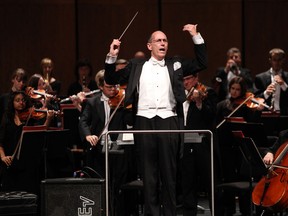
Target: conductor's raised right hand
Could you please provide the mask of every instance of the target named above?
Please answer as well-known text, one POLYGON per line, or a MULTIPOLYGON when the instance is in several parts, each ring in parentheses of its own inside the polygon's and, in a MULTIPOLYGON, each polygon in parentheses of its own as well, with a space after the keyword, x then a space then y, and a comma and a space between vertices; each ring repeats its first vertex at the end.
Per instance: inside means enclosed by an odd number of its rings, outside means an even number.
POLYGON ((121 41, 120 41, 117 39, 113 39, 112 44, 111 42, 109 54, 111 56, 116 56, 114 57, 118 56, 120 49, 120 47, 121 41))

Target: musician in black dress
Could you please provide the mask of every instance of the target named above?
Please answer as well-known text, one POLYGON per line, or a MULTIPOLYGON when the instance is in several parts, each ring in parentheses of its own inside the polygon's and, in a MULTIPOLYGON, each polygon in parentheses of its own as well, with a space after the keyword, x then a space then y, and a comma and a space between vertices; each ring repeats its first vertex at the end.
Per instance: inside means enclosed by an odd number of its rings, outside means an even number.
MULTIPOLYGON (((1 185, 1 190, 6 191, 22 191, 33 192, 37 193, 40 189, 40 180, 37 172, 36 171, 37 167, 33 166, 28 166, 28 164, 24 162, 18 163, 18 159, 15 157, 15 153, 19 150, 18 142, 21 141, 21 137, 22 129, 24 125, 32 126, 35 125, 39 125, 39 120, 42 121, 42 119, 35 118, 23 114, 30 105, 30 98, 23 92, 16 91, 11 94, 9 99, 7 112, 4 115, 1 123, 0 130, 0 151, 2 172, 1 185)), ((44 125, 47 126, 49 125, 54 114, 53 111, 49 111, 44 118, 44 125)), ((31 155, 31 159, 33 160, 33 155, 31 155)), ((35 163, 30 165, 36 165, 35 163)))

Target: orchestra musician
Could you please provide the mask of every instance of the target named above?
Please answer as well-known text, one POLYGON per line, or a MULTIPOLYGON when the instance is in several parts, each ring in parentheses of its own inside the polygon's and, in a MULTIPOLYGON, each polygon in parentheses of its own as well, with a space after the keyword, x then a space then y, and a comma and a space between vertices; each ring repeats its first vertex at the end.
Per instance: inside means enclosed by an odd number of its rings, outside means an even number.
POLYGON ((47 58, 43 58, 40 63, 41 69, 41 73, 47 86, 48 91, 47 92, 47 93, 55 95, 59 95, 61 88, 61 82, 54 77, 52 73, 54 69, 54 63, 52 60, 52 59, 45 57, 47 58))
POLYGON ((12 86, 9 92, 5 93, 0 96, 0 120, 1 120, 3 115, 7 108, 8 104, 9 98, 12 92, 16 91, 20 91, 24 89, 27 81, 27 75, 24 69, 22 68, 18 68, 12 73, 11 80, 12 86))
MULTIPOLYGON (((249 122, 260 122, 261 112, 264 108, 264 106, 260 104, 260 105, 253 109, 248 107, 249 106, 245 103, 241 105, 247 98, 247 89, 245 80, 241 77, 236 76, 230 81, 229 86, 229 98, 222 101, 217 104, 216 122, 218 125, 216 126, 217 130, 217 137, 220 151, 222 180, 223 183, 239 181, 247 179, 241 174, 240 170, 242 163, 242 159, 243 157, 239 149, 236 147, 233 135, 230 128, 228 124, 223 124, 218 128, 219 124, 226 116, 235 117, 242 117, 244 121, 249 122), (229 115, 233 112, 233 115, 229 115)), ((227 192, 223 195, 223 215, 233 215, 236 209, 235 196, 239 196, 239 204, 240 212, 244 215, 250 215, 250 204, 249 200, 250 194, 235 194, 227 192)))
POLYGON ((274 144, 266 150, 266 153, 263 159, 264 163, 268 164, 269 166, 274 160, 274 156, 276 152, 281 145, 288 140, 288 129, 281 131, 278 138, 274 144))
POLYGON ((76 81, 71 84, 70 85, 68 88, 68 93, 67 91, 68 96, 77 95, 77 93, 82 92, 90 92, 90 91, 98 89, 97 85, 95 81, 92 76, 93 76, 93 69, 92 65, 88 59, 80 59, 77 63, 75 69, 75 73, 76 81))
MULTIPOLYGON (((184 144, 183 158, 181 160, 182 201, 183 207, 183 216, 197 216, 197 208, 199 192, 205 192, 209 194, 209 201, 211 201, 211 176, 210 137, 204 134, 193 134, 194 140, 186 142, 184 144)), ((216 92, 211 88, 200 83, 199 81, 198 72, 188 76, 186 72, 193 71, 193 68, 183 68, 183 82, 185 90, 188 99, 183 103, 184 117, 184 127, 188 130, 210 130, 214 133, 217 98, 216 92)), ((216 171, 220 168, 216 166, 218 160, 216 155, 215 164, 216 171)), ((220 176, 216 172, 215 177, 220 176)), ((214 152, 217 152, 216 147, 214 152)))
POLYGON ((286 194, 287 190, 285 185, 282 186, 282 182, 286 182, 279 179, 273 178, 280 175, 281 171, 286 172, 287 162, 286 158, 287 152, 285 153, 285 148, 287 147, 288 135, 288 129, 287 129, 280 132, 278 138, 272 146, 268 148, 264 151, 265 156, 263 158, 263 162, 268 165, 269 168, 265 174, 262 178, 257 184, 254 188, 252 196, 253 201, 256 205, 256 215, 267 216, 271 216, 276 214, 274 213, 280 212, 287 208, 287 203, 284 205, 279 205, 281 208, 275 207, 279 204, 282 204, 287 196, 286 194), (278 190, 278 196, 274 194, 275 189, 278 190), (280 167, 272 168, 274 163, 280 167), (282 158, 276 162, 276 156, 282 158), (266 194, 266 190, 273 191, 266 194), (262 200, 266 204, 262 207, 262 200), (285 193, 281 194, 281 192, 284 188, 285 193), (268 187, 265 190, 265 184, 268 187), (284 154, 281 156, 283 150, 284 154), (271 168, 269 165, 272 165, 271 168))
POLYGON ((233 77, 238 76, 239 76, 245 79, 246 84, 249 91, 252 91, 253 87, 253 81, 250 69, 242 67, 242 59, 241 52, 238 48, 234 47, 231 47, 227 52, 227 58, 225 67, 219 67, 216 72, 215 76, 212 81, 213 81, 213 86, 218 96, 218 101, 221 101, 227 98, 229 95, 228 87, 229 83, 233 77))
MULTIPOLYGON (((79 130, 81 139, 86 143, 86 165, 94 169, 98 173, 101 178, 105 178, 105 155, 103 154, 104 142, 104 138, 103 134, 109 130, 122 130, 126 129, 126 123, 124 122, 125 110, 123 107, 117 109, 112 119, 110 119, 110 116, 114 110, 109 103, 118 93, 118 85, 109 85, 104 80, 104 70, 100 70, 96 75, 96 80, 98 87, 101 91, 90 98, 87 98, 79 120, 79 130)), ((127 162, 125 156, 125 148, 124 151, 124 155, 113 155, 109 156, 110 178, 110 183, 112 186, 112 198, 111 203, 112 211, 112 215, 124 215, 124 203, 122 195, 119 193, 120 189, 120 186, 126 182, 127 162)), ((116 141, 118 134, 109 134, 109 140, 116 141)))
POLYGON ((20 140, 21 135, 23 126, 27 126, 40 125, 49 126, 50 122, 54 115, 54 111, 47 111, 45 115, 40 115, 40 116, 33 112, 31 115, 23 115, 27 110, 31 106, 30 101, 30 97, 21 91, 16 91, 11 94, 9 99, 8 108, 4 115, 1 123, 0 132, 0 150, 2 173, 1 183, 2 187, 1 190, 6 191, 20 191, 37 192, 40 190, 39 185, 35 185, 34 177, 29 174, 33 173, 33 169, 29 167, 24 167, 24 164, 19 164, 14 156, 14 155, 18 149, 18 144, 20 140), (27 116, 24 119, 23 116, 27 116))
MULTIPOLYGON (((38 74, 33 74, 28 81, 27 86, 25 91, 30 96, 33 107, 37 109, 44 109, 53 110, 58 112, 60 109, 59 102, 57 96, 46 93, 47 91, 47 85, 42 75, 38 74)), ((56 116, 55 117, 51 123, 51 126, 55 127, 59 127, 61 123, 60 115, 56 116)))
POLYGON ((285 59, 285 53, 283 49, 275 48, 269 51, 269 62, 271 66, 269 70, 256 75, 255 78, 255 88, 256 86, 255 94, 259 97, 264 98, 267 105, 273 107, 273 111, 279 111, 281 115, 288 115, 288 99, 287 101, 288 95, 288 72, 283 70, 285 59))

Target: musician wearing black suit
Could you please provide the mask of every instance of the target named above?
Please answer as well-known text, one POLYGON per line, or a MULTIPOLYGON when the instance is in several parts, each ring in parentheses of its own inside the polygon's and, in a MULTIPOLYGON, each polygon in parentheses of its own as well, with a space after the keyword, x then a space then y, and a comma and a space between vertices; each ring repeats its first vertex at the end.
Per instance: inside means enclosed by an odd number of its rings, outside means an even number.
POLYGON ((245 81, 247 86, 248 91, 251 91, 253 88, 253 81, 250 70, 241 66, 242 62, 241 53, 239 49, 234 47, 230 48, 227 52, 227 61, 225 67, 221 67, 217 69, 216 74, 213 80, 213 85, 218 95, 218 100, 219 102, 229 97, 228 84, 231 80, 233 78, 236 76, 240 76, 240 77, 244 78, 245 81))
MULTIPOLYGON (((108 126, 107 125, 111 114, 114 110, 110 108, 109 101, 117 94, 118 86, 116 85, 108 85, 104 80, 104 70, 97 73, 96 78, 98 86, 101 91, 91 98, 89 98, 85 101, 85 105, 80 116, 79 123, 79 130, 81 138, 86 144, 87 151, 86 154, 86 165, 94 169, 98 174, 98 178, 105 178, 105 154, 101 151, 104 147, 104 135, 101 139, 101 136, 109 130, 123 130, 127 127, 123 120, 125 112, 123 108, 119 108, 115 113, 108 126)), ((121 185, 122 184, 126 183, 126 172, 127 162, 124 155, 117 154, 109 156, 110 184, 112 188, 111 201, 110 201, 112 209, 112 215, 122 215, 123 208, 119 209, 122 205, 119 200, 120 200, 119 190, 121 185)), ((113 141, 117 140, 118 134, 110 134, 108 139, 113 141)))
MULTIPOLYGON (((190 216, 197 215, 198 193, 204 191, 211 195, 211 177, 210 136, 206 134, 195 133, 192 139, 185 141, 184 146, 183 157, 181 161, 181 172, 183 207, 183 216, 190 216)), ((198 73, 186 76, 186 73, 194 68, 188 68, 184 70, 183 82, 187 95, 187 100, 183 103, 184 116, 185 122, 184 120, 185 129, 190 130, 210 130, 214 133, 214 126, 216 113, 217 97, 216 93, 212 88, 205 86, 198 81, 198 73)), ((216 159, 214 164, 217 164, 217 154, 214 155, 216 159)), ((218 177, 218 174, 214 175, 218 177)), ((217 166, 215 166, 216 170, 217 166)))
POLYGON ((270 147, 267 149, 266 154, 263 159, 264 163, 268 164, 272 164, 275 158, 274 159, 275 154, 280 146, 286 142, 287 142, 288 138, 288 129, 284 130, 279 133, 279 136, 275 143, 270 147))
POLYGON ((272 67, 268 71, 255 75, 255 85, 256 89, 255 96, 261 97, 265 99, 265 103, 273 109, 273 111, 280 111, 280 115, 288 115, 288 84, 287 86, 288 80, 288 72, 284 71, 283 67, 285 59, 285 52, 281 49, 275 48, 269 51, 269 61, 272 67))
MULTIPOLYGON (((183 128, 183 111, 182 104, 186 99, 183 84, 183 79, 182 63, 186 61, 178 57, 170 58, 166 58, 166 54, 168 49, 168 40, 166 35, 161 31, 156 31, 151 34, 146 47, 151 51, 151 57, 149 60, 141 59, 132 59, 124 69, 115 72, 115 64, 119 51, 121 42, 117 39, 114 39, 110 46, 110 50, 106 58, 105 71, 105 81, 110 84, 122 82, 128 83, 127 89, 125 95, 125 101, 127 104, 132 103, 134 115, 134 128, 137 130, 177 130, 183 128)), ((144 214, 147 215, 159 216, 162 210, 163 214, 167 216, 176 216, 176 178, 177 166, 180 150, 180 135, 175 133, 165 133, 149 134, 134 134, 135 143, 140 149, 140 154, 144 188, 144 199, 145 203, 144 214)), ((194 42, 194 46, 196 59, 192 60, 186 60, 187 64, 191 64, 193 69, 191 72, 197 72, 206 68, 206 51, 204 41, 200 34, 196 30, 196 25, 188 24, 183 27, 183 31, 188 31, 194 42)))

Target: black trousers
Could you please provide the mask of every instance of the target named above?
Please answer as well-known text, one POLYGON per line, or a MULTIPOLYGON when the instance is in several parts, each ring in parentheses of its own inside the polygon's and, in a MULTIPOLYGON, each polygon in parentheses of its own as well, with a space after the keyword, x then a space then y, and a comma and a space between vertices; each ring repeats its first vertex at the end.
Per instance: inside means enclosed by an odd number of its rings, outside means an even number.
MULTIPOLYGON (((166 216, 176 216, 176 184, 177 164, 179 153, 180 135, 176 133, 157 133, 155 134, 135 134, 135 143, 139 148, 144 187, 144 199, 145 203, 144 214, 147 215, 159 216, 161 213, 160 207, 162 204, 163 210, 163 214, 166 216)), ((151 119, 148 119, 144 117, 137 116, 136 119, 135 130, 175 130, 179 129, 178 118, 176 117, 171 117, 164 119, 157 116, 151 119)))
POLYGON ((192 216, 197 214, 198 192, 205 191, 211 194, 211 175, 210 162, 211 164, 209 142, 204 141, 201 143, 184 143, 184 150, 183 157, 181 161, 181 168, 182 174, 181 178, 182 182, 183 207, 183 216, 192 216))

